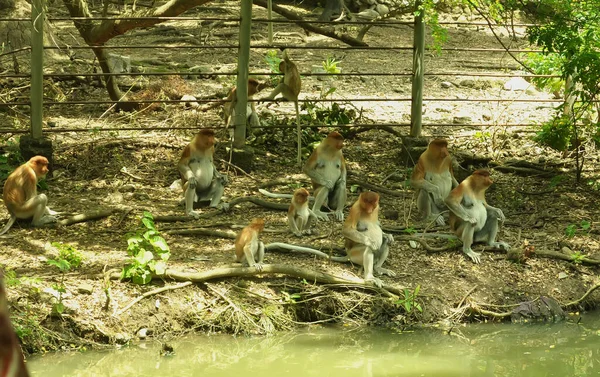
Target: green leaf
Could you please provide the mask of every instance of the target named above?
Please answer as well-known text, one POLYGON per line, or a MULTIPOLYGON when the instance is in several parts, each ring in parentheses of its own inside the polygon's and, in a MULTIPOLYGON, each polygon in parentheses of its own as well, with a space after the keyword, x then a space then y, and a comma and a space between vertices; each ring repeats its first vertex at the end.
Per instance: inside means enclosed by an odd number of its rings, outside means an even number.
POLYGON ((141 265, 145 265, 154 259, 154 254, 150 251, 145 250, 141 250, 134 258, 137 263, 141 265))
POLYGON ((170 252, 169 247, 166 242, 164 238, 159 235, 155 235, 149 239, 150 242, 153 247, 158 249, 164 252, 170 252))
POLYGON ((167 264, 163 261, 157 261, 154 265, 153 267, 154 271, 157 275, 162 275, 166 272, 167 266, 167 264))

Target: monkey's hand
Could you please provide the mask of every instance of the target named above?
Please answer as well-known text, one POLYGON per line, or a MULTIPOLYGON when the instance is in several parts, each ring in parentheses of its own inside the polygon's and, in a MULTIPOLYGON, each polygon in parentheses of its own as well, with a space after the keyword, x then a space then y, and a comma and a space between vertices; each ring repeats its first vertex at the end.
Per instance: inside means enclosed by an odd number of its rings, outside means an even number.
POLYGON ((224 186, 228 185, 230 183, 229 178, 228 176, 224 174, 220 174, 217 178, 219 179, 220 183, 224 186))
POLYGON ((261 272, 263 269, 263 265, 260 263, 255 263, 253 267, 255 267, 257 271, 257 272, 261 272))
POLYGON ((304 232, 298 231, 297 232, 293 232, 293 234, 297 237, 302 237, 303 233, 304 232))
POLYGON ((187 214, 185 215, 193 217, 195 219, 199 219, 201 214, 199 212, 192 210, 189 211, 185 213, 187 214))
POLYGON ((391 245, 394 241, 393 235, 391 234, 389 234, 383 233, 383 240, 389 245, 391 245))
POLYGON ((495 214, 500 222, 504 222, 506 218, 505 217, 502 210, 498 208, 495 208, 495 214))
POLYGON ((229 203, 220 203, 215 207, 223 212, 227 212, 230 208, 229 203))
POLYGON ((440 226, 444 226, 445 225, 445 221, 443 216, 440 214, 439 216, 438 214, 435 220, 436 224, 440 226))
POLYGON ((334 216, 336 220, 336 221, 340 221, 340 222, 344 220, 344 215, 342 211, 343 210, 337 210, 334 212, 334 216))
POLYGON ((379 275, 386 275, 390 277, 395 277, 396 275, 397 274, 393 271, 392 270, 380 267, 374 267, 374 272, 375 272, 379 275))
POLYGON ((499 248, 504 250, 508 250, 510 249, 510 245, 508 243, 501 241, 497 242, 491 242, 490 241, 489 246, 496 248, 499 248))
POLYGON ((33 226, 43 226, 53 224, 57 222, 58 221, 56 217, 49 215, 45 215, 33 226))
POLYGON ((188 187, 194 189, 197 187, 197 180, 195 176, 193 176, 188 179, 188 187))
POLYGON ((370 283, 374 284, 376 287, 381 288, 383 287, 383 283, 381 279, 372 276, 365 279, 365 283, 369 282, 370 283))
POLYGON ((473 250, 469 248, 470 249, 463 250, 467 256, 469 256, 474 263, 479 264, 481 260, 481 253, 477 253, 473 251, 473 250))
POLYGON ((323 180, 322 185, 328 189, 328 190, 332 190, 334 187, 335 186, 335 182, 331 180, 323 180))
POLYGON ((322 221, 327 221, 328 219, 328 214, 319 210, 315 210, 317 211, 314 211, 314 214, 317 219, 317 220, 322 221))

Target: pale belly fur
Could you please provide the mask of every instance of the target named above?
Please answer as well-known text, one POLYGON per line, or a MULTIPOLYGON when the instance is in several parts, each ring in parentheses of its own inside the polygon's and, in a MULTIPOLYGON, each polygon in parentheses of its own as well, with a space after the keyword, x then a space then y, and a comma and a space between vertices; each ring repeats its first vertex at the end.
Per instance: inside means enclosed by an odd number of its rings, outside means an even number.
POLYGON ((442 173, 435 173, 427 172, 425 175, 425 179, 439 188, 442 198, 446 198, 449 194, 452 189, 452 177, 450 171, 446 171, 442 173))
POLYGON ((190 168, 194 174, 197 180, 197 190, 202 190, 208 188, 211 184, 214 172, 213 173, 214 165, 209 161, 197 163, 196 162, 190 163, 190 168))

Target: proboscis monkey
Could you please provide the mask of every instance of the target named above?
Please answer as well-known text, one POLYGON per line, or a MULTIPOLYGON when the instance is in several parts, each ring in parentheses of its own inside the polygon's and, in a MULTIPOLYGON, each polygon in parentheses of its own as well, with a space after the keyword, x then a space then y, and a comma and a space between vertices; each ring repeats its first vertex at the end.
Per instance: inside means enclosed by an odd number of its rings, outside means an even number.
POLYGON ((279 94, 288 101, 293 101, 295 106, 297 131, 297 138, 298 156, 297 154, 298 165, 301 166, 301 131, 299 115, 298 97, 301 89, 301 78, 296 64, 290 60, 286 50, 283 51, 283 60, 280 62, 279 67, 280 72, 284 74, 283 78, 277 86, 265 99, 273 100, 279 94))
POLYGON ((255 267, 257 271, 261 271, 264 257, 265 249, 264 243, 259 240, 259 235, 264 229, 265 223, 262 218, 255 218, 249 225, 242 229, 236 238, 235 243, 235 247, 236 261, 251 267, 255 267))
POLYGON ((346 201, 346 166, 342 151, 343 145, 343 137, 337 132, 333 131, 316 147, 304 166, 303 170, 311 179, 313 184, 315 200, 313 207, 313 211, 317 218, 321 220, 327 220, 327 214, 321 211, 322 205, 328 205, 330 209, 333 209, 336 220, 343 221, 343 211, 346 201))
POLYGON ((209 207, 218 208, 225 186, 228 182, 227 176, 219 173, 214 165, 213 159, 215 142, 214 131, 209 129, 202 129, 185 148, 179 161, 178 166, 182 181, 184 193, 185 211, 186 215, 192 216, 197 219, 200 213, 194 210, 194 203, 201 201, 210 201, 209 207))
POLYGON ((503 222, 505 217, 501 209, 488 205, 485 199, 485 192, 493 183, 487 170, 476 170, 473 174, 460 183, 450 194, 445 200, 446 204, 451 211, 449 221, 450 227, 463 242, 463 252, 468 256, 476 263, 480 263, 480 253, 474 252, 471 248, 473 242, 486 242, 489 246, 502 248, 508 251, 509 245, 505 242, 496 242, 495 239, 498 231, 499 221, 503 222))
POLYGON ((4 284, 2 271, 0 271, 0 377, 28 377, 29 375, 25 365, 21 348, 16 335, 11 324, 8 309, 8 302, 4 284))
POLYGON ((288 211, 288 225, 293 234, 300 237, 304 234, 310 234, 311 232, 310 228, 313 220, 317 216, 309 209, 308 202, 309 192, 303 188, 299 188, 294 192, 291 204, 288 211))
MULTIPOLYGON (((227 129, 230 125, 231 119, 235 114, 235 109, 237 101, 237 88, 235 85, 228 93, 226 100, 218 101, 210 105, 203 109, 204 112, 217 107, 223 104, 223 116, 227 129)), ((247 107, 248 124, 252 127, 260 127, 260 121, 257 114, 255 102, 248 102, 247 107)), ((254 96, 266 86, 253 78, 248 78, 248 100, 252 100, 254 96)))
POLYGON ((392 277, 396 274, 392 271, 381 267, 387 258, 389 251, 389 246, 394 240, 391 235, 383 233, 378 220, 379 208, 379 194, 369 191, 361 193, 358 199, 352 206, 348 217, 344 223, 342 233, 345 238, 345 245, 347 257, 351 262, 362 266, 364 271, 364 280, 372 282, 379 287, 383 285, 380 279, 375 277, 374 274, 380 275, 384 274, 392 277))
POLYGON ((451 157, 448 151, 448 144, 446 140, 442 139, 436 139, 430 142, 426 151, 422 153, 413 171, 411 182, 412 186, 417 190, 417 207, 420 212, 424 214, 427 219, 434 219, 438 225, 444 225, 445 221, 441 214, 445 209, 444 200, 453 188, 459 185, 454 176, 451 157))
POLYGON ((57 220, 54 216, 55 212, 50 210, 47 206, 48 197, 44 194, 37 194, 37 183, 41 179, 48 173, 48 158, 41 156, 34 156, 27 162, 21 165, 9 175, 4 185, 3 194, 4 203, 10 215, 9 221, 0 232, 1 235, 7 232, 17 219, 25 219, 32 218, 32 226, 40 226, 56 222, 57 220))

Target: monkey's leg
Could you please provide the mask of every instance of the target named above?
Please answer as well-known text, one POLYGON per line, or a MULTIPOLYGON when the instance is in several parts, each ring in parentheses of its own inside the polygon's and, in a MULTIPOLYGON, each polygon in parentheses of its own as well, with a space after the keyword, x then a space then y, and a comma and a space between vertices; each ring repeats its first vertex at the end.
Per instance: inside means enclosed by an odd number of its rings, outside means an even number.
POLYGON ((223 195, 225 186, 223 184, 220 179, 216 178, 217 179, 213 179, 209 188, 200 194, 198 199, 199 201, 210 200, 209 207, 213 208, 217 208, 220 202, 223 195))
POLYGON ((338 181, 334 187, 331 193, 329 200, 329 206, 335 211, 334 216, 337 221, 344 221, 344 216, 343 212, 346 202, 346 198, 347 198, 345 182, 343 181, 338 181))
POLYGON ((261 241, 259 241, 257 253, 257 256, 258 264, 262 264, 264 260, 265 250, 265 246, 263 242, 261 241))
POLYGON ((474 235, 474 225, 465 221, 461 226, 463 229, 461 233, 461 239, 463 243, 463 252, 472 259, 473 262, 477 264, 480 263, 480 258, 481 254, 473 251, 471 247, 473 243, 474 235))
POLYGON ((372 282, 378 287, 382 287, 383 283, 380 279, 375 277, 373 273, 374 265, 374 256, 372 250, 364 245, 359 246, 364 248, 363 255, 363 259, 362 264, 364 272, 364 280, 367 282, 372 282))
POLYGON ((315 196, 315 200, 313 206, 313 212, 318 220, 322 220, 327 221, 327 214, 321 211, 321 207, 326 203, 329 193, 329 191, 326 187, 322 186, 315 190, 314 194, 315 196))
POLYGON ((290 215, 288 218, 288 225, 290 229, 295 236, 300 237, 302 236, 301 220, 301 216, 295 216, 295 217, 290 215))
POLYGON ((36 227, 56 222, 58 220, 53 216, 46 214, 47 196, 44 194, 39 194, 25 202, 19 210, 15 212, 16 217, 19 218, 24 219, 32 217, 32 225, 36 227))
POLYGON ((188 181, 184 186, 185 194, 184 192, 185 208, 185 214, 194 218, 199 219, 200 213, 194 210, 193 207, 197 199, 196 189, 189 186, 188 181))
POLYGON ((391 277, 395 277, 396 273, 390 269, 386 269, 381 267, 386 260, 388 256, 389 252, 389 240, 386 234, 383 237, 383 242, 381 247, 379 250, 375 263, 374 270, 376 274, 382 275, 386 275, 391 277))
POLYGON ((475 233, 474 238, 475 242, 486 242, 489 246, 506 250, 510 248, 509 244, 501 241, 497 242, 495 241, 499 227, 498 222, 498 218, 496 214, 488 210, 486 222, 483 228, 479 231, 475 233))

